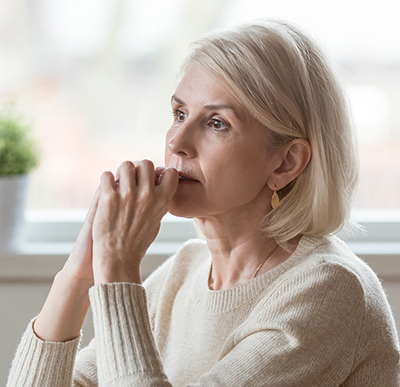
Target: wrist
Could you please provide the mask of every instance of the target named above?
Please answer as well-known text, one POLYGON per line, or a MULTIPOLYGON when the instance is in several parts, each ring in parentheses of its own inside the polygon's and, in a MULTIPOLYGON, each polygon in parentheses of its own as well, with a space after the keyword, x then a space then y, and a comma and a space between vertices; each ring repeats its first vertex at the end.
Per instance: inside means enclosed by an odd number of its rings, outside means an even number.
POLYGON ((139 266, 118 262, 106 262, 98 265, 94 269, 94 281, 95 285, 100 284, 118 282, 126 282, 140 284, 142 283, 141 279, 140 268, 139 266))
POLYGON ((68 287, 68 289, 78 293, 87 293, 90 288, 94 285, 94 278, 80 278, 74 275, 68 268, 69 267, 65 267, 59 271, 56 275, 54 281, 68 287))
POLYGON ((67 341, 78 337, 85 317, 90 304, 88 291, 92 284, 87 283, 83 283, 70 276, 68 272, 62 270, 56 275, 49 294, 44 305, 35 322, 34 329, 35 334, 44 341, 67 341))
POLYGON ((94 245, 93 254, 93 268, 94 282, 95 284, 119 282, 127 282, 141 284, 140 264, 143 256, 131 253, 125 254, 121 252, 116 253, 115 249, 104 248, 104 246, 97 248, 94 245))

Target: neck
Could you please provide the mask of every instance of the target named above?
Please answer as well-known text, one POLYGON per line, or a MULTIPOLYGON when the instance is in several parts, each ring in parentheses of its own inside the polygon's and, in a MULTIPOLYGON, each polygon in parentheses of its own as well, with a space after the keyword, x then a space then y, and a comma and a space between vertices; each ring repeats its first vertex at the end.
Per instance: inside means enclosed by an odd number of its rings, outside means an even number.
POLYGON ((257 269, 269 254, 273 253, 269 259, 263 264, 257 274, 259 276, 284 261, 293 253, 294 249, 297 244, 295 240, 289 252, 279 247, 274 239, 267 236, 260 228, 261 219, 258 219, 247 216, 243 222, 236 218, 232 221, 226 219, 216 218, 198 219, 200 226, 202 232, 206 238, 208 247, 211 252, 212 258, 212 271, 210 277, 209 287, 213 290, 220 290, 232 288, 238 286, 251 280, 257 269))

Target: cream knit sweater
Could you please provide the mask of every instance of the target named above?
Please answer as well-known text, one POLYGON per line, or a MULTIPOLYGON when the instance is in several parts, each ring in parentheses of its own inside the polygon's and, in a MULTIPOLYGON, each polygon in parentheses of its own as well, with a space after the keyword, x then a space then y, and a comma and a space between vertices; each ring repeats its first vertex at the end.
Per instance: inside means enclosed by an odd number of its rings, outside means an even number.
POLYGON ((8 387, 56 387, 199 386, 244 386, 295 387, 323 386, 392 387, 399 386, 399 345, 394 323, 384 292, 375 274, 336 237, 318 238, 303 237, 295 253, 285 262, 245 284, 228 290, 210 292, 208 285, 211 257, 204 241, 196 240, 190 241, 174 256, 153 273, 143 286, 125 283, 117 283, 94 286, 89 293, 94 317, 95 340, 76 355, 80 338, 64 343, 43 342, 33 334, 31 326, 27 329, 18 348, 9 377, 8 387))

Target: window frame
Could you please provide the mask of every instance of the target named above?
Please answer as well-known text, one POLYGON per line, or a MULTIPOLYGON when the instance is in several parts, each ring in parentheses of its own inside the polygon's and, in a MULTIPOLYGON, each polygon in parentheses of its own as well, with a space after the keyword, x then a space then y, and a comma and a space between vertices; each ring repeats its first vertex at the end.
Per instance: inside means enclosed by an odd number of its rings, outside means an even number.
MULTIPOLYGON (((54 276, 62 267, 70 252, 82 226, 87 210, 31 210, 26 213, 26 243, 19 251, 0 253, 0 282, 8 281, 51 282, 54 276)), ((400 280, 400 209, 387 210, 367 209, 355 209, 352 217, 365 231, 353 236, 342 232, 338 235, 346 242, 353 252, 368 263, 381 279, 396 281, 400 280)), ((193 220, 175 217, 167 213, 162 221, 160 231, 155 241, 150 247, 142 264, 142 277, 145 278, 169 257, 173 255, 186 240, 198 237, 193 220)))
MULTIPOLYGON (((73 243, 76 239, 82 226, 87 210, 67 210, 32 210, 28 211, 26 216, 27 230, 27 240, 29 244, 42 243, 62 243, 69 242, 73 243)), ((380 242, 393 243, 400 242, 400 209, 392 209, 388 210, 380 209, 355 209, 352 214, 352 219, 359 225, 363 231, 358 232, 354 235, 344 232, 337 234, 345 241, 351 243, 375 243, 380 242)), ((190 238, 197 237, 193 223, 191 219, 176 217, 168 213, 162 220, 161 224, 161 228, 155 242, 183 242, 190 238)))

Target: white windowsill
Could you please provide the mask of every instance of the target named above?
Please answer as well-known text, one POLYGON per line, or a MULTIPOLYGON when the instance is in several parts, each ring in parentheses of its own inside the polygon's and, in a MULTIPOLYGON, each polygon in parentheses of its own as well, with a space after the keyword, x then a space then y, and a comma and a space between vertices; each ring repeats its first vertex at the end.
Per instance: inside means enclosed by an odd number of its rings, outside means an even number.
MULTIPOLYGON (((57 272, 62 268, 72 249, 73 243, 34 243, 27 244, 17 252, 0 252, 0 282, 17 282, 21 281, 28 282, 47 282, 52 280, 57 272)), ((157 267, 163 263, 168 257, 173 255, 183 243, 171 242, 158 242, 151 245, 142 264, 142 275, 144 279, 157 267)))
MULTIPOLYGON (((34 281, 50 281, 62 267, 72 248, 75 239, 78 234, 85 215, 85 211, 67 212, 33 212, 27 215, 28 231, 28 241, 19 251, 0 253, 0 281, 34 281)), ((367 233, 363 235, 357 235, 357 240, 341 235, 352 250, 356 254, 366 261, 379 276, 387 280, 400 280, 400 211, 392 211, 388 212, 364 210, 355 212, 354 218, 365 227, 367 233)), ((156 240, 150 247, 142 265, 142 276, 146 277, 167 258, 175 253, 180 246, 187 240, 197 236, 193 224, 190 220, 168 216, 163 220, 160 232, 156 240)))

